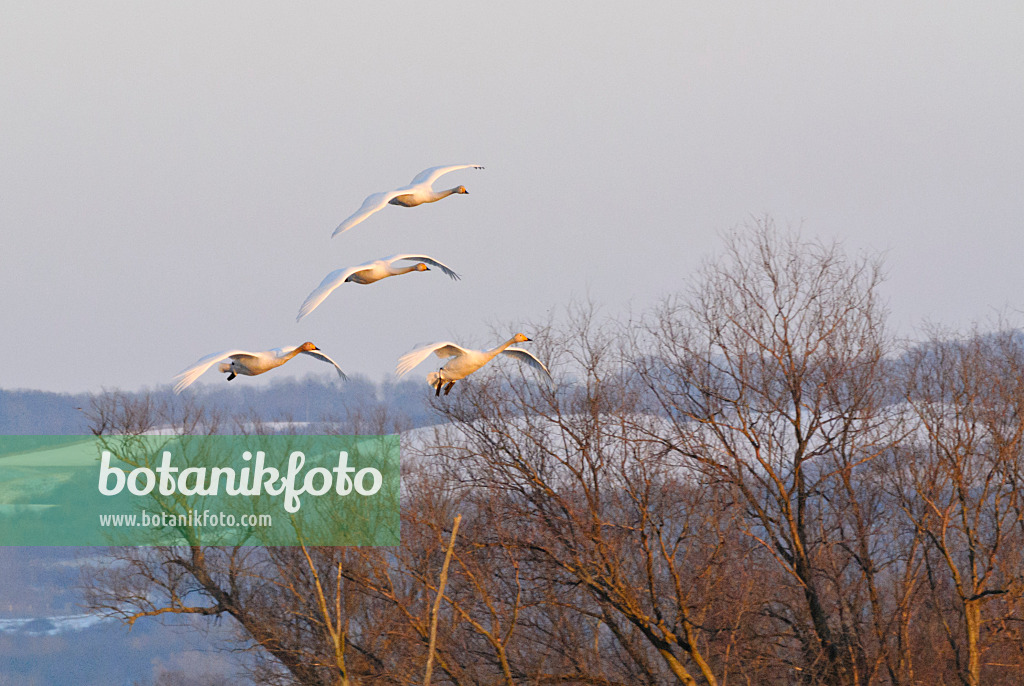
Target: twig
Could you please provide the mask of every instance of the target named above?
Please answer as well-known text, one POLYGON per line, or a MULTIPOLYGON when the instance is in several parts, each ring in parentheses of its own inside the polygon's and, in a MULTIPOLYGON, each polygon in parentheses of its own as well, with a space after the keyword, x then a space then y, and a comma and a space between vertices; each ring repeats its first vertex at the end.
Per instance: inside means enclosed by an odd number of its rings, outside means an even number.
POLYGON ((461 519, 461 513, 454 518, 451 537, 446 553, 440 576, 437 594, 431 613, 428 654, 424 680, 424 686, 430 685, 436 640, 436 634, 439 611, 446 583, 449 564, 452 556, 457 533, 461 519))

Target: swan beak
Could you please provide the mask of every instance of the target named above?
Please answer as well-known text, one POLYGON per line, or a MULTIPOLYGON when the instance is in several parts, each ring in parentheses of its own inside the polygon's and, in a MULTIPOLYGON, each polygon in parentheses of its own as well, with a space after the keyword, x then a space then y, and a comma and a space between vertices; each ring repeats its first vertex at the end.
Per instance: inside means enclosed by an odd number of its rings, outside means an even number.
POLYGON ((528 338, 526 338, 526 342, 532 342, 532 339, 528 338))

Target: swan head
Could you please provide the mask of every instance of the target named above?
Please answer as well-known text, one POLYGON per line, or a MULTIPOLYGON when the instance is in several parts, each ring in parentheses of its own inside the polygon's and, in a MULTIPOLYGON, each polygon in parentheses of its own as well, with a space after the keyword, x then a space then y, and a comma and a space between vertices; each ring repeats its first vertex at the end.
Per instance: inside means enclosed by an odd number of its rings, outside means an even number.
POLYGON ((298 350, 302 352, 316 351, 320 350, 316 345, 308 341, 298 346, 298 350))
POLYGON ((454 192, 460 194, 468 194, 468 191, 465 186, 460 185, 460 186, 455 189, 454 192))
POLYGON ((415 271, 429 271, 429 270, 428 266, 424 263, 420 263, 415 266, 415 271))
POLYGON ((522 333, 516 333, 513 337, 514 342, 519 343, 528 342, 532 340, 522 333))

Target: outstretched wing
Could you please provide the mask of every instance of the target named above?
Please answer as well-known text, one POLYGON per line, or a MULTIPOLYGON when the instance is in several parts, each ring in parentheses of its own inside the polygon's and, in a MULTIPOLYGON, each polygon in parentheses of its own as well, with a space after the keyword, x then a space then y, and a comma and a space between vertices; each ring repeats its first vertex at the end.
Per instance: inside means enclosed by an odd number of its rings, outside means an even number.
POLYGON ((546 366, 530 352, 522 348, 510 347, 505 349, 502 353, 513 357, 521 362, 525 363, 546 376, 549 382, 554 382, 546 366))
POLYGON ((303 351, 303 354, 309 355, 315 358, 333 365, 337 371, 340 378, 347 381, 347 376, 336 362, 331 358, 319 350, 313 350, 311 351, 303 351))
POLYGON ((384 259, 389 263, 400 260, 411 260, 425 263, 437 267, 454 280, 459 280, 461 277, 451 269, 439 261, 426 255, 412 254, 397 254, 384 259))
POLYGON ((463 354, 467 351, 452 342, 440 342, 431 344, 410 352, 401 357, 396 368, 396 376, 402 377, 426 359, 431 353, 435 353, 439 358, 447 358, 463 354))
POLYGON ((432 185, 434 181, 441 176, 452 171, 468 168, 483 169, 484 167, 480 165, 470 164, 464 164, 462 165, 453 165, 433 167, 422 171, 414 177, 410 184, 411 186, 424 183, 432 185))
POLYGON ((174 387, 174 393, 179 393, 190 385, 212 366, 217 363, 237 355, 257 356, 256 354, 247 351, 236 349, 232 349, 211 354, 204 357, 199 360, 193 365, 185 369, 172 378, 180 379, 174 387))
POLYGON ((357 272, 369 268, 366 264, 353 267, 335 270, 327 275, 316 289, 309 294, 301 306, 296 319, 296 323, 310 313, 324 301, 331 292, 344 283, 348 277, 357 272))
POLYGON ((403 190, 394 190, 373 194, 367 197, 360 208, 355 213, 345 220, 336 228, 332 234, 332 238, 340 233, 344 232, 358 224, 372 214, 378 211, 386 206, 390 200, 408 191, 403 190))

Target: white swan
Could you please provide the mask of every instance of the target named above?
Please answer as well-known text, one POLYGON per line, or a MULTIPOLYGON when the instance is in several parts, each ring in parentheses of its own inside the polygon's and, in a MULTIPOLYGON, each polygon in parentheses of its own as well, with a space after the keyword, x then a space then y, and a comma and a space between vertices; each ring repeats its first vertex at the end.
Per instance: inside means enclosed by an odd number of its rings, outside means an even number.
POLYGON ((280 366, 301 353, 309 355, 333 365, 342 379, 347 378, 339 366, 311 342, 306 342, 299 346, 291 346, 259 352, 255 352, 233 349, 207 355, 188 368, 178 374, 173 378, 180 379, 174 388, 174 393, 180 393, 213 365, 220 362, 219 371, 230 374, 226 380, 231 381, 238 375, 255 376, 280 366))
POLYGON ((388 204, 410 207, 437 201, 452 194, 468 194, 466 188, 461 186, 437 192, 432 189, 432 183, 441 176, 452 171, 468 168, 484 169, 482 165, 468 164, 440 166, 426 169, 415 176, 409 185, 392 191, 376 193, 367 197, 357 211, 341 223, 332 233, 332 237, 349 229, 360 223, 370 215, 382 209, 388 204))
POLYGON ((462 379, 481 368, 500 353, 510 355, 544 373, 550 381, 550 374, 545 365, 532 354, 524 349, 511 347, 514 343, 527 342, 531 340, 522 333, 516 333, 511 339, 489 351, 481 351, 466 349, 450 342, 438 342, 413 351, 402 356, 396 368, 397 377, 402 377, 422 362, 432 353, 441 358, 453 358, 437 371, 427 375, 427 383, 435 389, 435 396, 439 396, 443 385, 445 394, 449 393, 454 382, 462 379))
POLYGON ((348 268, 336 270, 327 275, 316 289, 304 301, 296 318, 297 322, 310 313, 338 287, 344 283, 349 282, 366 285, 374 283, 387 277, 404 274, 414 271, 427 271, 429 264, 437 267, 454 280, 460 279, 459 275, 442 263, 426 255, 410 254, 398 254, 348 268), (418 263, 405 267, 394 267, 392 263, 402 260, 412 260, 418 263))

